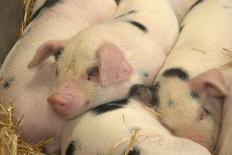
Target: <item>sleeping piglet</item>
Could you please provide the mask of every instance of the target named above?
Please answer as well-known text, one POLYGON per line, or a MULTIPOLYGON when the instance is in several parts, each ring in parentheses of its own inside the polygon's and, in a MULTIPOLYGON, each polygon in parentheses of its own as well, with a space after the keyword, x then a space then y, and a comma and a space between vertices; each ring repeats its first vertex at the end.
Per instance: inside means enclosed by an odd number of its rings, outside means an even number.
MULTIPOLYGON (((218 135, 220 127, 220 121, 217 116, 212 115, 214 106, 211 106, 211 103, 206 103, 207 94, 201 94, 201 96, 196 92, 189 89, 188 84, 186 86, 186 81, 181 80, 177 77, 171 76, 166 76, 172 74, 172 72, 178 72, 177 70, 171 69, 165 72, 162 77, 154 86, 148 87, 141 86, 137 86, 137 90, 142 97, 144 102, 152 108, 158 115, 159 121, 175 136, 187 138, 206 147, 209 151, 213 152, 216 145, 218 139, 218 135)), ((209 73, 205 73, 201 75, 198 75, 202 77, 209 73)), ((188 76, 183 72, 178 73, 184 75, 188 76)), ((218 98, 217 103, 222 104, 218 98)), ((212 70, 208 72, 216 72, 212 70)), ((216 99, 213 101, 216 102, 216 99)))
POLYGON ((62 155, 138 155, 211 155, 211 153, 204 147, 190 140, 173 136, 159 121, 156 114, 154 114, 151 110, 147 109, 142 101, 137 97, 133 97, 101 105, 73 120, 69 120, 66 122, 61 141, 61 149, 62 155))
POLYGON ((39 65, 52 54, 56 56, 57 64, 57 79, 55 80, 51 95, 48 100, 53 110, 65 118, 72 118, 98 105, 126 97, 131 86, 135 84, 141 84, 150 85, 162 66, 166 57, 174 43, 178 33, 178 22, 171 2, 167 0, 122 0, 119 5, 115 15, 113 19, 108 21, 91 27, 82 31, 69 41, 53 40, 46 42, 38 48, 34 57, 29 66, 31 68, 39 65))
MULTIPOLYGON (((59 118, 52 110, 47 103, 47 99, 52 82, 55 76, 54 60, 50 59, 45 63, 36 69, 34 70, 30 70, 26 67, 34 55, 34 51, 44 42, 48 39, 66 39, 71 38, 74 34, 87 27, 95 23, 105 20, 113 15, 116 5, 114 0, 63 0, 62 2, 58 0, 47 0, 43 5, 43 11, 39 13, 36 10, 33 15, 34 19, 28 26, 21 37, 14 46, 4 62, 0 72, 0 78, 3 77, 3 79, 0 83, 0 94, 6 103, 12 102, 14 109, 14 115, 19 121, 22 117, 22 122, 21 138, 22 138, 31 143, 37 143, 45 139, 52 137, 55 142, 59 143, 59 138, 63 126, 64 120, 59 118)), ((35 7, 41 8, 39 4, 35 7)), ((35 2, 43 2, 38 0, 35 2)), ((58 145, 54 145, 55 148, 58 145)))
POLYGON ((186 16, 182 25, 182 31, 173 49, 167 59, 165 64, 154 83, 154 86, 158 86, 157 93, 153 93, 153 103, 156 103, 157 107, 157 111, 161 113, 161 121, 166 127, 170 128, 172 132, 178 136, 182 136, 193 140, 200 143, 206 147, 211 151, 215 151, 216 141, 217 143, 221 117, 221 108, 223 104, 223 100, 228 96, 228 88, 222 73, 218 68, 224 64, 231 61, 229 57, 224 49, 232 49, 232 29, 230 28, 232 24, 232 12, 225 7, 232 5, 232 1, 226 0, 204 0, 197 4, 186 16), (197 129, 199 132, 192 132, 193 129, 197 129), (171 113, 173 115, 167 115, 167 113, 171 113))

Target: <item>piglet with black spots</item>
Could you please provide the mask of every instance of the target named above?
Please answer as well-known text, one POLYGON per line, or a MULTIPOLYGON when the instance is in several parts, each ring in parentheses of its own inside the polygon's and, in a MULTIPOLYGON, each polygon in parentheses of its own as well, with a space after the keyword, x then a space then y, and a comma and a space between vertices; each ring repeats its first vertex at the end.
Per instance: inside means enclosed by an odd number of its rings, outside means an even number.
POLYGON ((147 108, 139 98, 135 97, 131 97, 131 98, 105 104, 97 107, 75 119, 67 121, 62 136, 61 155, 95 155, 97 154, 102 155, 187 155, 211 155, 211 153, 204 147, 190 140, 174 136, 159 121, 157 115, 147 108))
POLYGON ((116 8, 115 0, 61 0, 63 1, 55 0, 37 0, 38 4, 36 3, 35 7, 40 8, 43 6, 40 13, 34 9, 33 13, 34 20, 30 23, 20 39, 15 45, 7 57, 0 71, 0 77, 4 77, 0 84, 0 93, 6 103, 12 102, 14 109, 14 114, 18 120, 22 118, 22 130, 20 136, 31 143, 37 143, 44 139, 54 138, 54 145, 52 144, 50 148, 56 148, 58 143, 59 138, 63 126, 64 120, 60 119, 52 110, 48 104, 47 99, 53 80, 55 77, 55 68, 53 59, 49 59, 42 65, 36 69, 32 70, 28 69, 27 66, 33 56, 35 51, 41 44, 49 39, 68 39, 81 30, 91 25, 104 20, 112 16, 116 8))
MULTIPOLYGON (((230 61, 230 57, 225 49, 232 49, 232 31, 231 27, 232 23, 232 11, 224 8, 232 5, 232 1, 228 0, 202 0, 194 6, 186 17, 183 23, 183 29, 173 49, 168 57, 164 66, 155 81, 154 86, 159 85, 158 93, 152 96, 154 102, 157 110, 161 116, 161 122, 175 134, 175 135, 191 139, 196 142, 201 144, 207 148, 212 152, 214 152, 217 143, 221 120, 221 112, 223 101, 228 95, 227 81, 219 67, 230 61)), ((147 93, 145 97, 150 96, 147 93)))
MULTIPOLYGON (((57 78, 48 101, 55 112, 66 118, 72 118, 77 116, 98 105, 126 97, 131 86, 135 84, 141 84, 150 85, 158 73, 164 61, 175 41, 179 30, 178 21, 175 12, 173 2, 166 0, 121 0, 113 19, 101 24, 93 26, 79 33, 69 41, 54 40, 46 42, 42 45, 38 49, 33 59, 29 65, 30 68, 36 67, 52 54, 59 55, 59 59, 57 59, 57 78), (56 49, 62 49, 61 52, 56 49)), ((180 10, 184 10, 181 17, 187 12, 185 8, 180 10)))

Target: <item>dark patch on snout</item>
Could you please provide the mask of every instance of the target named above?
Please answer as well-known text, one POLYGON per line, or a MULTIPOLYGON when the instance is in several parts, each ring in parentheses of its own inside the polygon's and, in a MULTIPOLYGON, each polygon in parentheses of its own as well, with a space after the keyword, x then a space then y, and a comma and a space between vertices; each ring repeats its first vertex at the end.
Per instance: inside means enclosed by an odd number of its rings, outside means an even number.
POLYGON ((166 70, 163 74, 164 77, 176 77, 181 79, 182 80, 186 81, 190 78, 189 77, 188 73, 181 68, 173 68, 166 70))
POLYGON ((74 155, 75 151, 75 143, 73 140, 68 146, 66 151, 66 155, 74 155))
POLYGON ((14 78, 10 78, 6 80, 5 81, 3 85, 3 88, 6 89, 10 87, 11 85, 15 80, 14 78))
POLYGON ((42 6, 37 9, 31 18, 31 21, 35 19, 40 13, 43 9, 44 8, 48 8, 52 6, 56 3, 60 1, 61 0, 46 0, 46 1, 42 6))
POLYGON ((122 108, 126 105, 127 105, 128 101, 128 99, 125 99, 121 100, 112 102, 102 105, 99 106, 93 109, 92 112, 97 115, 105 113, 111 111, 122 108))
POLYGON ((53 54, 55 58, 55 61, 58 61, 59 60, 62 53, 64 49, 65 48, 61 47, 57 49, 56 50, 53 54))
POLYGON ((129 20, 128 22, 127 20, 128 23, 142 31, 146 33, 148 32, 147 28, 142 24, 136 21, 129 20))
POLYGON ((140 155, 140 150, 136 147, 135 147, 127 154, 130 155, 140 155))
POLYGON ((191 6, 189 10, 190 11, 199 4, 205 1, 203 0, 199 0, 191 6))
POLYGON ((128 12, 123 14, 116 17, 114 18, 119 18, 130 15, 138 12, 136 10, 132 10, 128 12))

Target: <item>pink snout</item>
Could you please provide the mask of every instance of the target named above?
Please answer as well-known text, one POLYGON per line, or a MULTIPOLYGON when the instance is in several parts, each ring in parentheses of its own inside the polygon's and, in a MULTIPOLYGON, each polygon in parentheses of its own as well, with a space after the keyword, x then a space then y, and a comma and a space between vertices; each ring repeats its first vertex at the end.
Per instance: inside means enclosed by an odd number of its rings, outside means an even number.
POLYGON ((54 112, 65 118, 75 117, 76 116, 80 114, 83 110, 85 103, 83 99, 83 96, 80 90, 76 88, 74 84, 70 83, 66 83, 61 85, 54 91, 54 92, 47 100, 54 112))

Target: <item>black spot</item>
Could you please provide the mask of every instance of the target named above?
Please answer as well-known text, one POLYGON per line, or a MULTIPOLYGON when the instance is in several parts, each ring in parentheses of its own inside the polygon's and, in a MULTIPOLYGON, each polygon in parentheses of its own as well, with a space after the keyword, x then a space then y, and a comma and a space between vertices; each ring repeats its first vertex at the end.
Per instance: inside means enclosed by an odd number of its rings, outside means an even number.
POLYGON ((179 32, 183 32, 182 31, 184 27, 184 25, 181 25, 179 29, 179 32))
POLYGON ((145 78, 149 77, 149 75, 146 71, 143 75, 145 78))
POLYGON ((180 68, 173 68, 166 70, 163 74, 164 77, 177 77, 181 79, 182 80, 188 80, 189 78, 189 76, 187 72, 180 68))
POLYGON ((204 1, 205 0, 199 0, 191 6, 189 10, 190 11, 191 10, 196 6, 204 1))
POLYGON ((199 99, 200 97, 200 96, 197 92, 193 91, 191 93, 192 98, 199 99))
POLYGON ((101 105, 97 107, 92 110, 93 113, 99 115, 97 114, 102 114, 106 112, 112 111, 117 109, 122 108, 128 103, 128 99, 124 99, 122 100, 117 101, 113 102, 112 102, 102 105, 101 105))
POLYGON ((62 47, 61 47, 57 49, 56 50, 53 54, 55 56, 55 60, 58 61, 62 53, 64 48, 62 47))
POLYGON ((14 78, 10 78, 8 79, 4 82, 3 87, 5 89, 9 88, 12 83, 13 83, 15 79, 14 78))
POLYGON ((127 154, 130 155, 140 155, 140 150, 139 149, 135 147, 136 148, 132 148, 134 149, 132 150, 127 154))
POLYGON ((128 12, 118 16, 115 18, 118 18, 130 15, 138 12, 136 10, 132 10, 128 12))
POLYGON ((129 21, 127 22, 134 26, 141 30, 142 30, 142 31, 147 33, 148 30, 147 29, 144 25, 136 21, 129 21))
POLYGON ((47 7, 47 8, 52 6, 59 1, 61 0, 46 0, 46 1, 42 6, 38 8, 31 18, 31 21, 35 19, 40 13, 42 10, 42 9, 47 7))
POLYGON ((151 104, 154 106, 159 106, 160 100, 159 102, 160 99, 158 94, 160 87, 160 83, 158 82, 153 86, 151 86, 152 96, 151 104))
POLYGON ((66 151, 66 155, 74 155, 75 149, 75 143, 73 140, 68 146, 66 151))
POLYGON ((119 5, 121 1, 122 0, 115 0, 116 4, 119 5))

